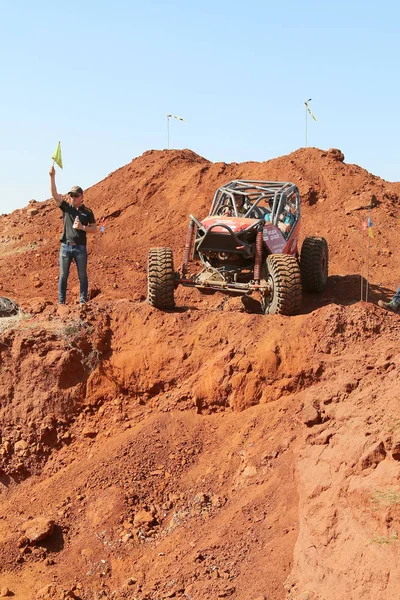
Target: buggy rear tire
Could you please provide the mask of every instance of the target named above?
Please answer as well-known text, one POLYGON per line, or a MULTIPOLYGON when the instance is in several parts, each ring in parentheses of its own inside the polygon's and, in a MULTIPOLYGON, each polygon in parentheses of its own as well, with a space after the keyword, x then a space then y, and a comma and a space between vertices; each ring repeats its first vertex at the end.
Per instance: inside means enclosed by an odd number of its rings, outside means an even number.
POLYGON ((307 237, 303 242, 301 250, 300 262, 300 266, 303 290, 309 292, 323 292, 328 278, 328 265, 329 259, 328 250, 328 246, 325 238, 319 237, 307 237))
POLYGON ((173 251, 169 248, 150 248, 148 255, 148 295, 147 300, 150 305, 160 309, 173 309, 175 305, 174 297, 175 279, 173 260, 173 251))
POLYGON ((294 256, 286 254, 277 254, 268 256, 266 261, 267 273, 267 281, 270 287, 270 292, 269 296, 265 296, 262 301, 262 306, 265 314, 270 314, 293 315, 298 314, 301 305, 302 295, 301 276, 298 261, 294 256))

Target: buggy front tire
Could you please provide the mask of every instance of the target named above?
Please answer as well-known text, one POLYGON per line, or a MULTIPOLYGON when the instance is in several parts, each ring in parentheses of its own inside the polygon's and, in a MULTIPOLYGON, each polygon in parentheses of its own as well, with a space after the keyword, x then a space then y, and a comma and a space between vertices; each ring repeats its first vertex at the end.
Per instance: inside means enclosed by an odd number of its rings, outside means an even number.
POLYGON ((160 309, 168 310, 175 307, 174 295, 175 281, 175 277, 173 261, 173 251, 169 248, 150 248, 148 255, 148 293, 147 300, 150 305, 160 309))
POLYGON ((296 315, 300 310, 302 295, 302 291, 300 269, 296 257, 285 254, 268 255, 266 262, 267 272, 267 281, 269 289, 269 293, 262 298, 262 306, 265 314, 296 315))
POLYGON ((300 266, 303 290, 309 292, 322 292, 326 285, 328 277, 328 264, 329 260, 328 251, 328 246, 325 238, 319 237, 307 237, 303 242, 301 250, 300 261, 300 266))

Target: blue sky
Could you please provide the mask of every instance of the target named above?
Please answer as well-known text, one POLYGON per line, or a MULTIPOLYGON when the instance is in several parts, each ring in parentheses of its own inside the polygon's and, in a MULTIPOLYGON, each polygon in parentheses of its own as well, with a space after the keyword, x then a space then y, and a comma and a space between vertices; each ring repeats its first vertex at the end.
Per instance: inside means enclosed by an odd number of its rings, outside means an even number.
POLYGON ((64 169, 56 171, 59 192, 66 192, 72 185, 91 186, 148 149, 167 148, 167 113, 184 117, 186 122, 170 121, 170 147, 188 148, 213 161, 235 162, 268 160, 305 146, 305 99, 312 98, 310 106, 318 121, 308 120, 308 145, 326 149, 336 146, 344 152, 346 162, 357 164, 390 181, 399 181, 399 34, 400 8, 396 2, 343 1, 324 2, 207 0, 198 3, 186 1, 137 0, 45 2, 41 0, 0 0, 0 213, 24 206, 32 199, 43 200, 50 196, 48 170, 57 142, 61 141, 64 169))

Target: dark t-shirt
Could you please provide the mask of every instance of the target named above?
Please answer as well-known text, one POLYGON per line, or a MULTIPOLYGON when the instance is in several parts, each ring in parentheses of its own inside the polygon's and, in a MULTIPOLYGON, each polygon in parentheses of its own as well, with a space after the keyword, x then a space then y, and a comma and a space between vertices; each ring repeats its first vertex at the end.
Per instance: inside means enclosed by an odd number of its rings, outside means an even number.
POLYGON ((63 200, 59 208, 60 208, 63 213, 63 225, 64 223, 63 233, 60 241, 64 243, 73 242, 77 244, 86 246, 86 232, 82 230, 74 229, 73 226, 75 219, 78 216, 81 223, 86 226, 95 222, 94 213, 83 204, 77 209, 69 204, 67 201, 63 200))

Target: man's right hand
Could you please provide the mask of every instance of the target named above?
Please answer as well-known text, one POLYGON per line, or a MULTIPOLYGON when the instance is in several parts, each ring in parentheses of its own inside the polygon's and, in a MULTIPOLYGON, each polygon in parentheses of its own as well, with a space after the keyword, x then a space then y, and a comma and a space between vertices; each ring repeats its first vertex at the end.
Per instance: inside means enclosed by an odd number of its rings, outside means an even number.
POLYGON ((50 177, 54 177, 55 175, 55 169, 54 164, 50 167, 49 172, 50 177))

